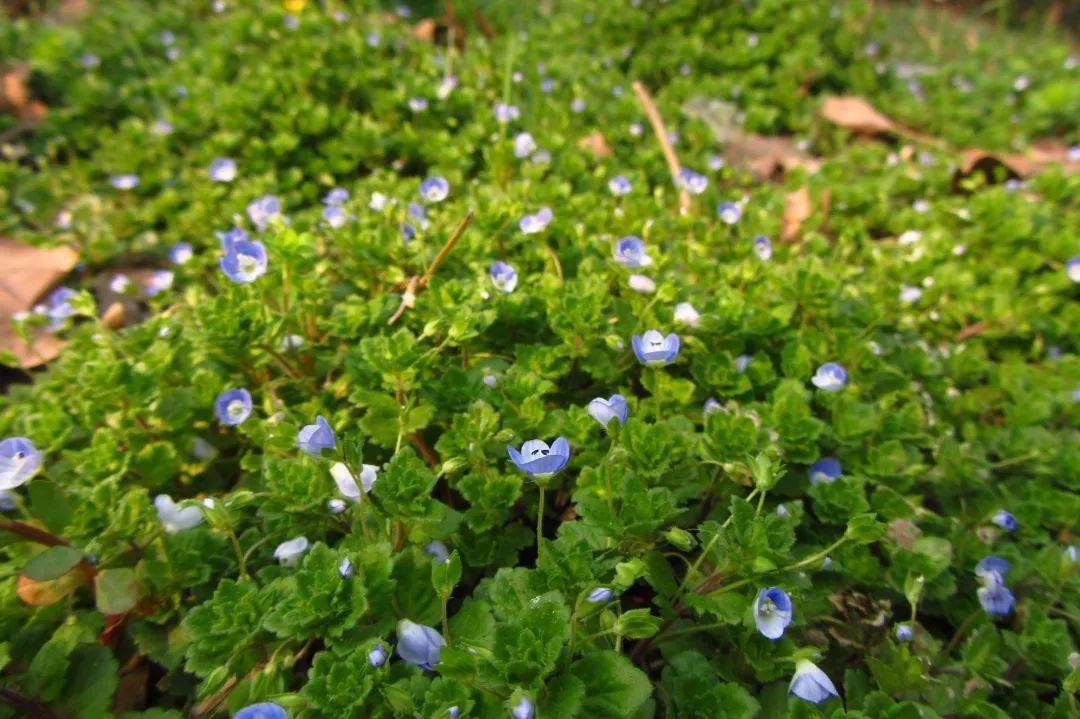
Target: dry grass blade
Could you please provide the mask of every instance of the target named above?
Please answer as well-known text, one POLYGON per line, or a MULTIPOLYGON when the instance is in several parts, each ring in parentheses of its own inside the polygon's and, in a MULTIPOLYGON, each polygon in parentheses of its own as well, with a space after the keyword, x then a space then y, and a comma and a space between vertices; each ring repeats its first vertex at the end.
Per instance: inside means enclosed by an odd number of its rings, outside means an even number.
MULTIPOLYGON (((663 121, 648 92, 640 81, 633 81, 632 86, 634 91, 647 116, 660 145, 671 174, 673 183, 678 186, 681 167, 670 141, 663 121)), ((691 204, 691 198, 689 192, 684 189, 680 189, 679 194, 681 212, 687 212, 691 204)))
POLYGON ((407 282, 400 305, 388 321, 388 325, 394 324, 407 309, 415 305, 416 296, 427 286, 431 279, 464 233, 474 217, 475 211, 471 209, 460 222, 434 259, 423 276, 411 276, 407 282))

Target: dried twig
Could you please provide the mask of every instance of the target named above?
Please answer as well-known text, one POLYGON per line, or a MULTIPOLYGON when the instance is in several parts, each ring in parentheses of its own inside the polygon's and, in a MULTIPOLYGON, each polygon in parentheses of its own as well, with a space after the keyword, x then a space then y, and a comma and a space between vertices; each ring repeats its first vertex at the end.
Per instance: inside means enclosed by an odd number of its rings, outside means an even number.
MULTIPOLYGON (((662 119, 646 89, 640 81, 633 81, 632 87, 649 120, 655 135, 660 143, 662 151, 667 162, 673 183, 678 187, 681 166, 668 138, 667 132, 662 119)), ((684 189, 679 189, 680 208, 684 212, 688 211, 691 203, 690 193, 684 189)))
POLYGON ((460 222, 434 259, 423 276, 416 275, 409 278, 403 293, 400 305, 388 321, 389 326, 394 324, 404 312, 405 310, 414 306, 417 295, 426 287, 435 273, 464 233, 474 216, 474 210, 470 210, 460 222))
POLYGON ((61 546, 69 546, 68 541, 49 532, 19 521, 4 518, 0 518, 0 529, 22 537, 28 540, 48 547, 61 546))

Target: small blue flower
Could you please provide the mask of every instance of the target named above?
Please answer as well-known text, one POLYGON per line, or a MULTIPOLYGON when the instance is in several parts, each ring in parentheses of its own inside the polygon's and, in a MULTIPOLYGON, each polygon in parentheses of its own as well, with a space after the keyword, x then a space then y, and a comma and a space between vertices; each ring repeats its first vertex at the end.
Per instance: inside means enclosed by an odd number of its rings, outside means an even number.
POLYGON ((677 176, 677 187, 695 195, 700 195, 707 189, 708 183, 707 177, 688 168, 681 168, 677 176))
POLYGON ((160 136, 170 136, 175 130, 172 123, 162 118, 158 118, 150 125, 150 131, 154 134, 160 136))
POLYGON ((85 69, 93 69, 99 67, 101 63, 99 56, 92 53, 85 53, 80 56, 79 61, 80 66, 85 69))
POLYGON ((584 111, 586 107, 586 103, 584 99, 580 98, 575 98, 571 103, 570 108, 572 112, 576 113, 580 113, 584 111))
POLYGON ((494 285, 499 291, 506 293, 513 292, 517 284, 518 276, 515 269, 508 264, 501 261, 494 261, 489 268, 489 274, 494 285))
POLYGON ((655 329, 646 331, 643 335, 632 335, 632 347, 639 361, 648 366, 663 366, 671 363, 677 358, 680 348, 680 340, 677 334, 671 333, 665 336, 655 329))
POLYGON ((137 187, 140 183, 140 179, 138 175, 132 174, 123 174, 110 177, 109 182, 115 188, 121 190, 131 190, 137 187))
POLYGON ((174 280, 174 276, 173 272, 166 270, 159 270, 151 273, 144 288, 144 293, 151 297, 171 288, 174 280))
POLYGON ((736 357, 734 361, 734 368, 739 373, 744 373, 753 359, 750 355, 743 354, 736 357))
POLYGON ((772 244, 769 238, 763 235, 759 235, 754 239, 753 248, 756 255, 763 261, 767 261, 771 259, 773 251, 772 244))
POLYGON ((191 244, 186 242, 178 242, 170 248, 168 255, 169 259, 173 264, 180 265, 185 264, 193 258, 193 249, 191 244))
POLYGON ((632 189, 631 183, 626 176, 620 174, 610 179, 608 183, 608 187, 611 193, 615 196, 624 196, 630 193, 632 189))
POLYGON ((992 522, 999 527, 1007 531, 1014 531, 1017 527, 1017 520, 1011 513, 1003 509, 998 511, 993 515, 992 522))
POLYGON ((381 643, 379 643, 368 653, 368 661, 370 666, 377 668, 383 665, 386 661, 388 657, 388 653, 381 643))
POLYGON ((542 231, 546 228, 553 218, 553 214, 550 208, 544 207, 534 214, 531 215, 527 214, 519 220, 519 227, 524 234, 534 234, 542 231))
POLYGON ((554 86, 554 81, 550 78, 544 78, 540 81, 539 88, 542 93, 549 94, 553 90, 554 86))
POLYGON ((759 590, 753 609, 754 618, 758 630, 762 635, 771 640, 780 639, 792 618, 792 604, 789 596, 781 589, 776 586, 759 590))
POLYGON ((265 230, 273 221, 280 220, 282 217, 280 200, 275 195, 266 195, 252 201, 247 205, 246 210, 248 216, 251 221, 259 231, 265 230))
POLYGON ((49 327, 54 330, 60 327, 64 321, 74 315, 75 310, 70 301, 78 294, 73 290, 66 287, 60 287, 49 294, 39 312, 50 319, 49 327))
POLYGON ((411 97, 408 101, 408 105, 410 110, 415 113, 419 113, 425 111, 428 107, 428 99, 421 97, 411 97))
POLYGON ((847 374, 842 365, 834 362, 830 362, 821 365, 817 370, 811 381, 818 388, 828 392, 835 392, 845 388, 847 381, 847 374))
POLYGON ((911 641, 913 638, 913 629, 910 623, 898 623, 895 627, 895 635, 897 640, 905 643, 911 641))
POLYGON ((1076 283, 1080 283, 1080 256, 1074 256, 1067 261, 1065 265, 1067 275, 1072 282, 1076 283))
POLYGON ((38 451, 30 440, 24 437, 11 437, 0 441, 0 490, 9 490, 25 484, 33 475, 41 465, 43 454, 38 451))
POLYGON ((315 424, 305 426, 298 432, 297 447, 302 451, 313 456, 320 456, 323 449, 333 449, 335 445, 335 437, 334 432, 323 415, 317 415, 315 424))
POLYGON ((700 323, 700 315, 693 305, 687 302, 676 304, 673 315, 673 320, 677 323, 692 327, 697 327, 700 323))
POLYGON ((515 137, 513 143, 513 151, 516 158, 523 159, 533 154, 538 148, 533 136, 528 132, 520 132, 515 137))
POLYGON ((424 551, 433 557, 434 561, 441 564, 448 563, 450 552, 446 545, 442 542, 438 540, 434 540, 424 547, 424 551))
POLYGON ((842 467, 840 462, 834 457, 825 457, 816 461, 811 467, 809 471, 809 477, 811 484, 826 483, 831 483, 841 476, 842 472, 842 467))
POLYGON ((270 702, 264 702, 251 705, 241 709, 233 716, 233 719, 287 719, 287 715, 284 709, 280 705, 270 702))
POLYGON ((290 540, 280 543, 276 548, 273 555, 283 566, 294 566, 302 555, 307 551, 310 545, 309 541, 306 537, 301 535, 290 540))
POLYGON ((1005 616, 1011 613, 1015 602, 1015 598, 1011 591, 1004 586, 1003 577, 997 572, 989 571, 983 573, 980 577, 984 585, 977 590, 977 596, 986 613, 995 616, 1005 616))
POLYGON ((427 217, 427 210, 424 205, 410 201, 407 206, 407 217, 415 221, 422 231, 427 229, 429 225, 427 217))
POLYGON ((353 564, 349 557, 345 557, 339 562, 338 571, 339 575, 343 580, 347 580, 353 577, 355 572, 353 564))
POLYGON ((460 712, 460 708, 456 705, 448 708, 446 712, 448 719, 458 719, 460 712))
POLYGON ((326 205, 322 211, 322 217, 329 227, 334 229, 338 229, 344 226, 349 218, 341 207, 334 205, 326 205))
POLYGON ((349 193, 345 188, 336 187, 324 196, 323 201, 324 204, 330 206, 343 206, 349 199, 349 193))
POLYGON ((708 415, 724 411, 723 407, 715 397, 708 397, 705 401, 702 408, 703 414, 708 415))
POLYGON ((440 176, 430 176, 421 182, 419 190, 421 195, 426 201, 435 203, 440 202, 448 197, 449 189, 449 185, 447 180, 440 176))
POLYGON ((996 574, 1002 578, 1010 571, 1011 567, 1010 563, 1005 559, 992 555, 988 555, 977 564, 975 570, 976 575, 981 578, 992 574, 996 574))
POLYGON ((717 171, 721 169, 725 166, 725 161, 721 156, 717 155, 713 155, 708 158, 708 165, 709 169, 713 171, 717 171))
POLYGON ((286 29, 292 31, 298 29, 300 25, 300 19, 296 15, 286 14, 283 19, 283 24, 286 29))
POLYGON ((511 446, 507 447, 509 457, 514 465, 530 476, 543 477, 552 475, 562 470, 570 460, 570 450, 567 440, 560 436, 550 446, 541 440, 537 439, 526 441, 522 446, 520 451, 511 446))
POLYGON ((737 223, 741 217, 741 208, 737 203, 724 202, 717 205, 717 214, 720 220, 726 224, 733 225, 737 223))
POLYGON ((232 281, 241 284, 247 284, 253 282, 266 273, 268 264, 268 257, 264 246, 260 241, 246 240, 247 234, 237 228, 221 236, 222 248, 225 254, 219 261, 219 266, 223 273, 232 281))
POLYGON ((493 115, 497 122, 504 124, 517 120, 520 116, 520 110, 515 106, 510 104, 498 103, 493 108, 493 115))
POLYGON ((590 603, 605 604, 611 601, 614 595, 613 590, 605 587, 597 587, 590 591, 586 598, 590 603))
POLYGON ((158 494, 153 501, 157 515, 166 533, 174 533, 195 527, 203 522, 204 516, 200 507, 196 505, 190 505, 183 507, 174 502, 170 496, 165 494, 158 494))
POLYGON ((651 265, 653 261, 646 251, 644 241, 639 237, 630 235, 619 238, 615 246, 613 257, 617 263, 629 269, 635 269, 651 265))
POLYGON ((403 660, 416 665, 426 670, 431 670, 438 664, 442 647, 445 645, 445 641, 438 631, 431 627, 414 623, 406 619, 402 619, 397 626, 398 643, 396 649, 397 653, 403 660))
POLYGON ((534 705, 528 698, 523 696, 511 710, 511 715, 513 719, 534 719, 535 713, 534 705))
POLYGON ((9 512, 16 509, 15 496, 12 492, 5 490, 0 490, 0 512, 9 512))
POLYGON ((158 35, 158 39, 161 44, 167 46, 173 45, 176 41, 176 36, 171 30, 163 30, 158 35))
POLYGON ((237 165, 235 161, 229 158, 220 157, 213 160, 208 169, 208 175, 211 180, 226 183, 232 182, 237 177, 237 165))
POLYGON ((615 394, 608 399, 598 397, 590 401, 587 408, 588 413, 602 426, 606 427, 612 419, 617 419, 620 424, 624 424, 628 416, 628 406, 624 397, 620 394, 615 394))
POLYGON ((805 701, 818 704, 830 698, 839 696, 834 684, 824 672, 812 662, 806 659, 797 661, 795 673, 789 686, 789 693, 805 701))
POLYGON ((331 515, 339 515, 343 513, 347 510, 348 506, 344 500, 337 498, 333 498, 327 501, 327 509, 331 515))
POLYGON ((229 426, 234 426, 243 423, 250 415, 252 411, 252 399, 250 394, 245 388, 226 390, 218 396, 215 402, 215 413, 222 423, 229 426))

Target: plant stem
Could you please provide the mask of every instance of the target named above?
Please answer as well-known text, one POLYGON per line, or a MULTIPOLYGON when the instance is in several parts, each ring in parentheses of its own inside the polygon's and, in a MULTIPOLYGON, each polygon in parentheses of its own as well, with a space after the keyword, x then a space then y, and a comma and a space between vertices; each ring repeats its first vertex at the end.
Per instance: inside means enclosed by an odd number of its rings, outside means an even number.
POLYGON ((539 565, 541 555, 542 529, 542 525, 545 496, 545 486, 538 485, 539 492, 537 512, 536 529, 537 559, 537 565, 539 565))

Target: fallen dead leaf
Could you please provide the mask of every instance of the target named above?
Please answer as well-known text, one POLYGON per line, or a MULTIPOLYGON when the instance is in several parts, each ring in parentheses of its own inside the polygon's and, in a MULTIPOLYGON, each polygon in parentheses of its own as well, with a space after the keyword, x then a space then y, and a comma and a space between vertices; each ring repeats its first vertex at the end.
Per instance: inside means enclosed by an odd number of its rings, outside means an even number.
POLYGON ((577 147, 582 150, 590 152, 593 156, 599 159, 610 157, 612 154, 612 150, 603 134, 599 131, 594 132, 579 139, 577 143, 577 147))
POLYGON ((107 308, 102 316, 102 324, 109 329, 115 329, 123 326, 125 317, 125 312, 123 304, 119 302, 113 302, 107 308))
POLYGON ((803 223, 812 213, 812 207, 809 189, 805 185, 785 196, 781 221, 781 239, 785 242, 791 242, 796 238, 803 223))
POLYGON ((29 69, 24 63, 7 68, 0 76, 0 111, 10 113, 24 122, 34 124, 40 121, 47 113, 47 108, 43 103, 32 98, 28 87, 29 69))
POLYGON ((63 345, 62 341, 42 329, 32 337, 32 344, 28 345, 16 335, 10 322, 16 313, 29 311, 41 297, 71 271, 78 259, 78 253, 69 247, 39 248, 6 238, 0 238, 0 257, 4 258, 4 274, 0 281, 0 351, 12 353, 23 368, 28 369, 39 366, 56 357, 63 345))
POLYGON ((436 35, 436 21, 432 18, 424 18, 415 24, 412 29, 413 36, 421 40, 434 43, 436 35))
POLYGON ((867 102, 861 98, 854 96, 835 96, 826 98, 821 107, 820 112, 823 118, 840 127, 858 134, 874 135, 885 134, 898 134, 897 127, 891 120, 877 111, 867 102))
POLYGON ((18 575, 16 591, 21 600, 28 605, 41 607, 49 606, 58 602, 73 592, 86 581, 85 574, 77 570, 73 570, 55 579, 44 581, 36 581, 22 575, 18 575))
POLYGON ((725 147, 725 157, 730 163, 747 168, 759 179, 780 179, 788 172, 797 168, 803 168, 813 175, 820 167, 820 161, 799 149, 793 138, 780 136, 764 136, 751 133, 731 132, 725 147))
POLYGON ((1022 179, 1027 178, 1051 166, 1060 166, 1066 174, 1080 170, 1080 163, 1069 158, 1069 149, 1065 144, 1055 140, 1041 140, 1034 142, 1026 153, 999 154, 979 149, 968 149, 963 152, 960 165, 954 176, 954 190, 960 179, 979 173, 983 175, 987 182, 995 182, 1001 179, 1022 179))

